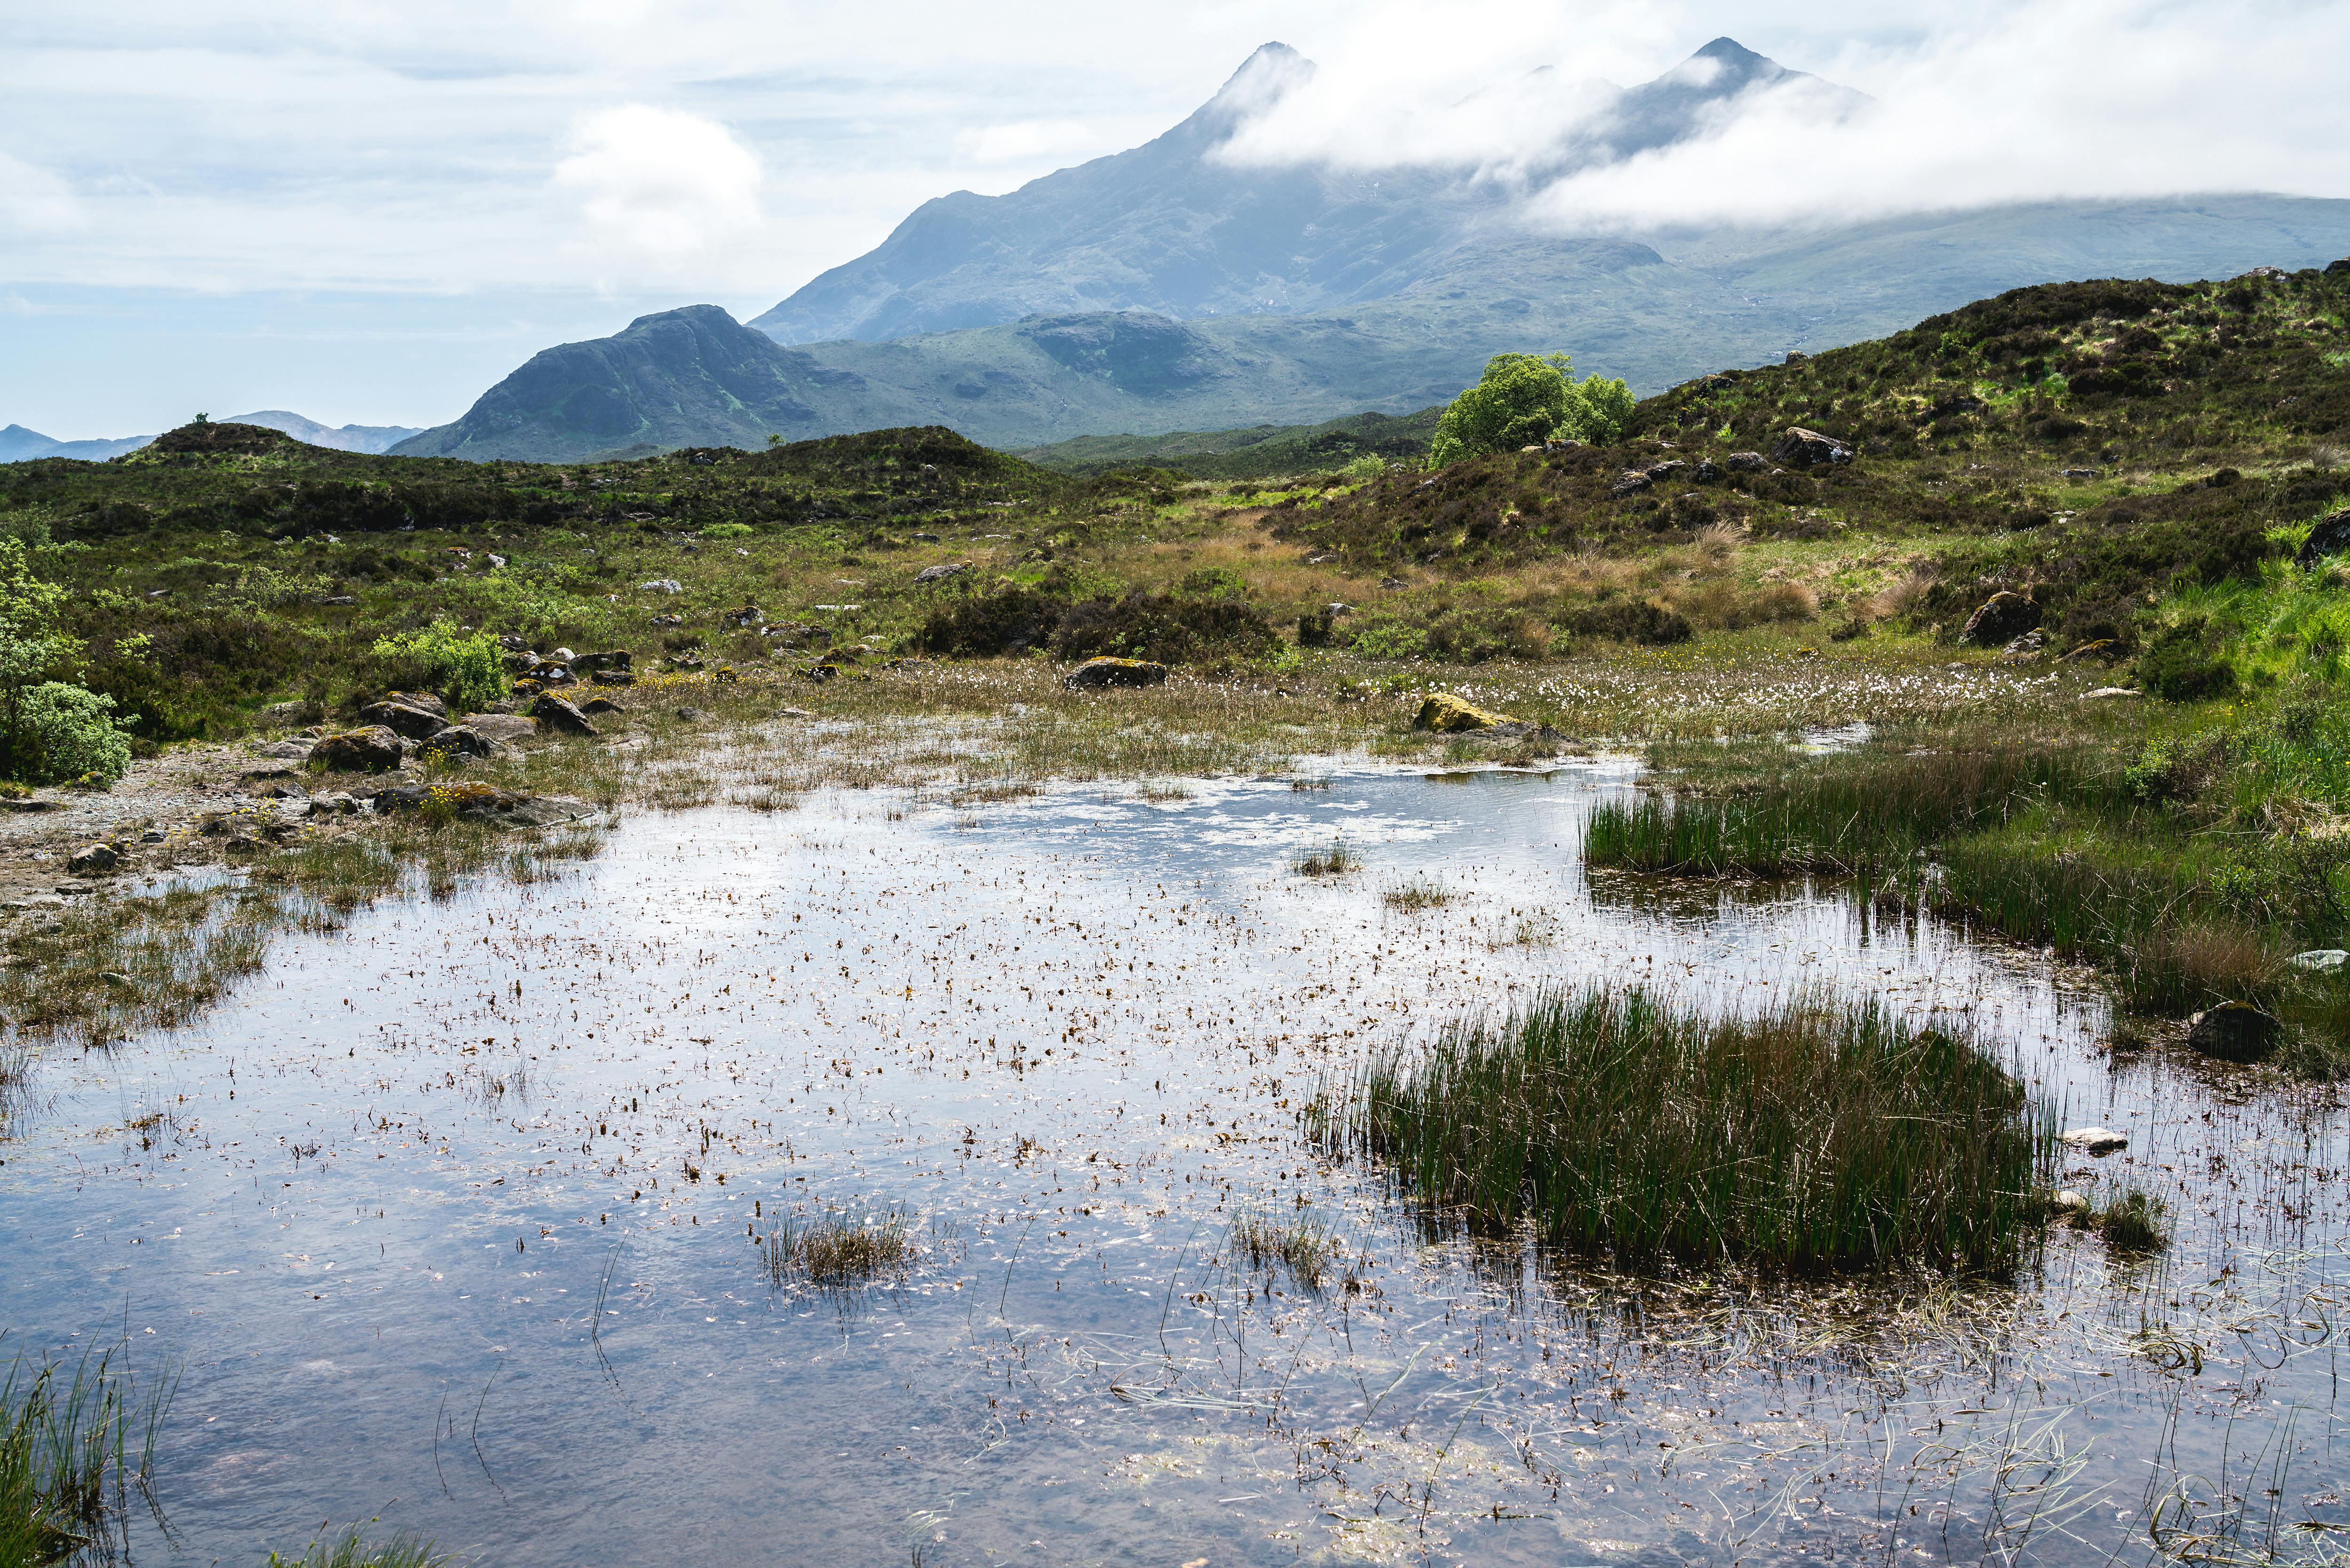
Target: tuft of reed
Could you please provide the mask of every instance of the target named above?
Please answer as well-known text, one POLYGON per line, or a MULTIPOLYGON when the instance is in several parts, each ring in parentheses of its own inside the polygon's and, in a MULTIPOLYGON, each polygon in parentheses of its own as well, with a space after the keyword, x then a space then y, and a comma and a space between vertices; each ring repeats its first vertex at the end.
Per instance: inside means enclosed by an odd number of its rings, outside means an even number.
POLYGON ((813 1215, 793 1214, 759 1241, 763 1262, 772 1287, 778 1288, 795 1281, 803 1281, 827 1290, 845 1290, 860 1286, 886 1273, 900 1272, 910 1264, 917 1251, 907 1215, 895 1208, 878 1214, 858 1215, 844 1209, 829 1207, 813 1215))
POLYGON ((1309 1215, 1285 1216, 1244 1211, 1234 1220, 1228 1235, 1236 1258, 1253 1269, 1285 1268, 1301 1289, 1317 1293, 1344 1250, 1330 1226, 1309 1215))
POLYGON ((1417 913, 1446 905, 1453 896, 1440 884, 1426 877, 1416 877, 1386 891, 1382 900, 1388 909, 1406 913, 1417 913))
POLYGON ((1293 863, 1293 870, 1299 875, 1314 877, 1343 875, 1359 868, 1362 864, 1361 857, 1340 839, 1326 848, 1309 852, 1293 863))
POLYGON ((452 1556, 435 1552, 433 1542, 403 1529, 381 1540, 369 1540, 361 1524, 356 1523, 334 1537, 314 1540, 301 1555, 291 1557, 271 1551, 267 1568, 441 1568, 456 1561, 452 1556))
POLYGON ((119 1519, 130 1485, 145 1490, 151 1470, 155 1438, 177 1382, 167 1371, 141 1391, 117 1361, 121 1345, 87 1353, 70 1366, 17 1357, 0 1384, 0 1564, 34 1568, 88 1549, 107 1557, 119 1546, 119 1519))
POLYGON ((1547 992, 1498 1021, 1482 1014, 1455 1020, 1418 1060, 1391 1052, 1364 1064, 1341 1101, 1309 1121, 1309 1130, 1336 1150, 1371 1156, 1418 1197, 1430 1221, 1492 1236, 1529 1222, 1554 1245, 1635 1265, 1663 1260, 1738 1262, 1794 1272, 1918 1265, 1961 1273, 2008 1273, 2045 1233, 2047 1210, 2036 1194, 2055 1169, 2055 1125, 2011 1075, 1972 1045, 1939 1030, 1912 1028, 1877 1002, 1797 998, 1759 1017, 1711 1019, 1657 992, 1596 986, 1547 992))
POLYGON ((2073 1210, 2067 1222, 2076 1229, 2095 1232, 2113 1251, 2137 1254, 2157 1252, 2168 1247, 2170 1238, 2168 1206, 2162 1199, 2135 1187, 2123 1187, 2114 1191, 2102 1205, 2089 1205, 2073 1210))

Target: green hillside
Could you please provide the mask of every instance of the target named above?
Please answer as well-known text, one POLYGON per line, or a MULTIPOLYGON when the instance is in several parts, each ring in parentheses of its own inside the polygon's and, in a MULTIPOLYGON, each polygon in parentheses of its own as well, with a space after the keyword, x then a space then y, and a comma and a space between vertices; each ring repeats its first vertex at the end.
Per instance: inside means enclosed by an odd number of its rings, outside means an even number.
POLYGON ((1314 425, 1267 425, 1213 431, 1175 431, 1155 436, 1088 436, 1025 450, 1017 454, 1041 466, 1081 476, 1124 468, 1160 467, 1190 478, 1260 478, 1340 469, 1367 457, 1396 462, 1425 459, 1442 408, 1438 405, 1401 418, 1370 411, 1314 425))

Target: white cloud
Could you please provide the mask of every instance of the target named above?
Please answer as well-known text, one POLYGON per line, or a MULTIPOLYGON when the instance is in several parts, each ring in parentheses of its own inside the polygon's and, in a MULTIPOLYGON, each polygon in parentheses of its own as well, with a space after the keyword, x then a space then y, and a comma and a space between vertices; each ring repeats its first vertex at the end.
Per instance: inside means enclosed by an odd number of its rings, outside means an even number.
POLYGON ((67 234, 83 228, 88 219, 70 184, 57 174, 0 151, 0 234, 14 232, 39 234, 67 234))
POLYGON ((956 147, 967 161, 979 165, 1031 164, 1039 161, 1082 156, 1117 150, 1104 147, 1098 133, 1087 124, 1069 119, 1028 119, 970 128, 957 133, 956 147))
POLYGON ((572 140, 573 151, 555 171, 556 184, 577 198, 598 242, 624 248, 640 256, 672 261, 689 258, 758 226, 762 170, 758 157, 723 125, 695 114, 642 104, 629 104, 591 113, 577 123, 572 140))

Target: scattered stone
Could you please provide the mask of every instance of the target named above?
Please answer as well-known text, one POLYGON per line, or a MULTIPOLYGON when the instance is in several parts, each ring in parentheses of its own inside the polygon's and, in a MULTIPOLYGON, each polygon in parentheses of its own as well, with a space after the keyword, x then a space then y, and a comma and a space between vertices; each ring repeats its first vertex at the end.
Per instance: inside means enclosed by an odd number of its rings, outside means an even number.
POLYGON ((298 700, 277 702, 263 709, 259 716, 263 722, 275 727, 290 729, 323 722, 326 717, 324 705, 318 701, 298 700))
POLYGON ((1693 478, 1700 483, 1717 483, 1726 477, 1727 470, 1709 459, 1699 462, 1693 472, 1693 478))
POLYGON ((348 792, 336 792, 311 800, 307 815, 321 816, 356 814, 359 809, 360 802, 348 792))
POLYGON ((801 669, 798 672, 803 678, 820 683, 836 679, 840 673, 839 667, 836 662, 823 661, 801 669))
POLYGON ((295 741, 290 740, 266 742, 254 747, 255 753, 263 757, 291 762, 306 761, 311 753, 313 744, 307 741, 295 741))
POLYGON ((2094 689, 2082 694, 2082 701, 2136 698, 2143 694, 2136 689, 2116 686, 2107 686, 2094 689))
POLYGON ((2350 950, 2314 950, 2293 955, 2288 961, 2297 969, 2315 972, 2330 972, 2343 968, 2345 963, 2350 963, 2350 950))
POLYGON ((73 852, 67 862, 68 870, 77 874, 88 875, 112 871, 120 865, 120 857, 112 846, 103 843, 91 843, 73 852))
POLYGON ((785 719, 802 720, 814 718, 814 714, 809 711, 795 707, 786 707, 780 710, 778 716, 785 719))
POLYGON ((120 989, 130 989, 134 983, 130 976, 121 971, 103 971, 99 976, 100 981, 109 985, 120 989))
POLYGON ((2059 1189, 2052 1196, 2051 1206, 2059 1210, 2085 1210, 2091 1207, 2088 1199, 2080 1192, 2070 1189, 2059 1189))
POLYGON ((1455 694, 1440 692, 1429 694, 1424 700, 1413 722, 1413 729, 1441 733, 1454 733, 1489 730, 1519 723, 1505 716, 1479 708, 1455 694))
POLYGON ((969 563, 955 564, 941 564, 931 566, 917 574, 913 580, 915 585, 920 586, 945 580, 970 570, 969 563))
POLYGON ((2314 524, 2308 537, 2295 554, 2295 564, 2303 567, 2313 566, 2326 556, 2350 552, 2350 509, 2345 509, 2330 514, 2314 524))
POLYGON ((2069 468, 2062 471, 2062 477, 2069 479, 2085 481, 2095 480, 2100 477, 2100 471, 2094 468, 2069 468))
POLYGON ((933 533, 917 531, 910 536, 917 542, 939 542, 941 536, 933 533))
POLYGON ((1378 586, 1381 590, 1397 590, 1404 588, 1408 586, 1402 579, 1390 576, 1381 579, 1378 586))
POLYGON ((1143 659, 1102 657, 1085 660, 1063 679, 1065 688, 1078 690, 1097 690, 1114 687, 1135 688, 1158 685, 1167 680, 1169 670, 1165 665, 1143 659))
POLYGON ((167 841, 169 835, 162 827, 157 826, 146 829, 140 836, 140 843, 147 845, 158 845, 167 841))
POLYGON ((323 606, 338 607, 355 606, 358 601, 356 596, 346 595, 326 597, 319 601, 323 606))
MULTIPOLYGON (((637 587, 641 591, 655 591, 666 594, 675 594, 682 591, 681 585, 675 579, 661 578, 640 582, 637 587)), ((675 618, 662 618, 669 624, 676 624, 675 618)))
POLYGON ((353 771, 373 771, 398 767, 404 754, 404 744, 399 734, 388 726, 375 725, 367 728, 328 734, 317 742, 311 753, 312 759, 331 769, 353 771))
POLYGON ((707 716, 705 711, 697 707, 682 706, 675 710, 676 718, 687 722, 696 722, 707 716))
POLYGON ((594 735, 598 732, 578 708, 564 699, 552 693, 543 693, 536 700, 530 716, 555 729, 574 734, 594 735))
POLYGON ((444 721, 449 717, 445 702, 437 694, 427 692, 394 691, 386 691, 382 701, 400 703, 421 710, 444 721))
POLYGON ((2122 1133, 2100 1126, 2068 1130, 2061 1135, 2061 1141, 2073 1147, 2096 1157, 2102 1157, 2126 1147, 2128 1138, 2122 1133))
POLYGON ((1773 460, 1791 467, 1804 468, 1850 462, 1854 453, 1847 445, 1819 432, 1798 427, 1788 429, 1774 445, 1770 455, 1773 460))
POLYGON ((635 684, 635 677, 632 672, 626 670, 598 670, 592 672, 590 678, 594 684, 603 687, 628 687, 635 684))
POLYGON ((595 695, 577 704, 579 711, 584 714, 592 715, 624 712, 625 709, 608 698, 595 695))
POLYGON ((386 700, 362 707, 359 716, 369 724, 382 727, 412 740, 428 739, 449 726, 444 712, 436 713, 408 701, 386 700))
POLYGON ((1753 452, 1740 452, 1728 454, 1723 461, 1723 466, 1732 472, 1762 472, 1768 465, 1767 460, 1761 453, 1753 452))
POLYGON ((1627 470, 1622 472, 1610 490, 1610 497, 1621 499, 1650 488, 1654 482, 1646 471, 1627 470))
POLYGON ((463 726, 498 742, 511 743, 530 739, 536 734, 537 725, 530 718, 515 712, 493 712, 468 713, 459 722, 463 726))
POLYGON ((1957 638, 1961 645, 1989 646, 2006 643, 2039 627, 2042 618, 2040 607, 2022 594, 2004 590, 1995 593, 1970 617, 1957 638))
POLYGON ((2258 1061, 2273 1050, 2282 1033, 2282 1025, 2273 1017, 2246 1002, 2226 1002, 2192 1017, 2185 1041, 2190 1049, 2207 1056, 2232 1062, 2258 1061))
POLYGON ((626 671, 631 668, 633 656, 629 650, 615 649, 607 651, 577 655, 568 661, 575 669, 594 671, 626 671))

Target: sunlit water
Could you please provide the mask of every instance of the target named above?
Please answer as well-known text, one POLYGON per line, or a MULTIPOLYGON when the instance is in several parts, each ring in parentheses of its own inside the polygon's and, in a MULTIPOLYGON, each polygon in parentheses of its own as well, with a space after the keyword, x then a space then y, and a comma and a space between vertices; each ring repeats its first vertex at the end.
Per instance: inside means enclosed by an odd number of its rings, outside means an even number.
POLYGON ((1584 813, 1629 775, 1596 763, 1547 774, 1342 773, 1318 791, 1278 780, 1191 784, 1178 799, 1102 786, 961 810, 880 793, 811 798, 797 813, 637 815, 563 879, 382 906, 338 934, 287 939, 265 974, 195 1030, 41 1064, 37 1105, 0 1167, 0 1317, 16 1346, 58 1352, 129 1334, 140 1363, 182 1362, 154 1488, 170 1531, 132 1516, 140 1559, 247 1562, 334 1522, 380 1515, 496 1564, 1775 1561, 2148 1558, 2158 1532, 2239 1531, 2229 1550, 2314 1555, 2345 1511, 2334 1386, 2344 1236, 2339 1116, 2242 1074, 2161 1054, 2118 1069, 2096 1051, 2105 1007, 2080 975, 1941 925, 1883 921, 1836 890, 1587 880, 1575 855, 1584 813), (2085 1189, 2126 1175, 2170 1200, 2179 1237, 2162 1262, 2128 1267, 2064 1230, 2016 1287, 1731 1286, 1702 1275, 1637 1284, 1523 1255, 1427 1242, 1372 1173, 1318 1161, 1295 1113, 1367 1051, 1419 1040, 1448 1017, 1585 977, 1662 983, 1718 1007, 1752 1007, 1804 986, 1863 991, 1968 1023, 2077 1125, 2123 1128, 2131 1147, 2067 1178, 2085 1189), (771 1283, 755 1236, 824 1206, 907 1214, 919 1249, 902 1277, 841 1295, 771 1283), (1230 1220, 1303 1207, 1345 1237, 1359 1288, 1311 1291, 1230 1257, 1230 1220), (1317 881, 1290 862, 1343 836, 1364 867, 1317 881), (1440 885, 1451 901, 1408 914, 1381 898, 1411 877, 1440 885))

